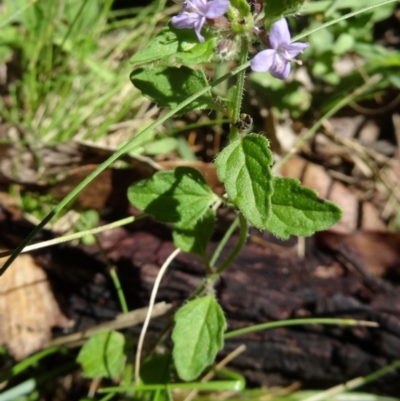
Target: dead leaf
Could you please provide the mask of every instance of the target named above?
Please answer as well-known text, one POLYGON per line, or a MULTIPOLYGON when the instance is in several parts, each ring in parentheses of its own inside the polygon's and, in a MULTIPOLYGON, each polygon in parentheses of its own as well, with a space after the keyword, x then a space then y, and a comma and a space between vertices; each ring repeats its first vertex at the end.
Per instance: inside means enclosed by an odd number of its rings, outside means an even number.
POLYGON ((341 235, 330 232, 323 232, 318 234, 318 241, 325 246, 343 255, 348 261, 361 265, 370 274, 379 277, 389 274, 392 276, 400 276, 400 233, 396 233, 369 231, 358 231, 350 235, 341 235))
POLYGON ((1 344, 6 346, 11 355, 17 360, 21 360, 30 354, 40 349, 48 343, 51 338, 51 328, 55 326, 66 328, 73 326, 73 322, 63 315, 54 297, 48 282, 45 272, 38 266, 30 255, 20 255, 1 278, 0 303, 0 338, 1 344))

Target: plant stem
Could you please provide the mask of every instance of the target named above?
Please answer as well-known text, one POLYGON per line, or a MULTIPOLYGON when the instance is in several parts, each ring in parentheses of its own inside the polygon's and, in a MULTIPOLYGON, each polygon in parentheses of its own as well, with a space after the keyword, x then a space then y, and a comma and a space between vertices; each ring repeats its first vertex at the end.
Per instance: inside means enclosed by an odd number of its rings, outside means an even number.
POLYGON ((38 364, 38 362, 49 355, 59 352, 64 354, 68 352, 66 348, 63 347, 61 348, 57 346, 52 346, 54 347, 47 348, 35 354, 30 356, 14 365, 11 369, 0 376, 0 383, 2 383, 12 378, 13 378, 22 373, 30 367, 38 364))
POLYGON ((226 333, 224 337, 226 339, 258 331, 271 329, 281 327, 293 326, 300 325, 319 324, 326 325, 342 325, 357 326, 378 327, 378 324, 376 322, 368 321, 360 321, 353 319, 331 318, 302 318, 300 319, 293 319, 264 323, 243 328, 226 333))
POLYGON ((111 265, 113 266, 109 266, 109 272, 113 282, 120 303, 121 309, 123 313, 128 313, 129 311, 124 293, 118 276, 116 272, 115 266, 111 265))
MULTIPOLYGON (((188 300, 193 300, 203 292, 209 285, 213 285, 213 283, 217 280, 224 270, 226 270, 242 249, 246 242, 248 234, 247 220, 240 213, 238 217, 240 224, 240 233, 239 240, 234 248, 231 253, 221 266, 211 275, 198 286, 193 293, 189 296, 188 300)), ((235 221, 228 230, 233 232, 234 228, 236 228, 235 221)), ((230 236, 225 235, 222 241, 226 243, 230 236)), ((213 258, 216 257, 214 253, 213 258)), ((217 253, 218 247, 216 251, 217 253)))
MULTIPOLYGON (((229 141, 232 142, 237 138, 238 134, 238 129, 234 125, 239 119, 241 109, 246 72, 245 68, 239 72, 237 76, 236 89, 235 96, 233 100, 233 108, 231 112, 231 127, 229 137, 229 141)), ((247 64, 248 52, 248 41, 246 37, 242 37, 241 42, 241 46, 239 58, 239 65, 241 66, 247 64)))
POLYGON ((227 269, 240 252, 247 241, 248 231, 247 221, 242 214, 239 214, 240 230, 240 234, 239 239, 235 247, 227 258, 222 264, 210 278, 210 281, 213 282, 223 273, 223 271, 227 269))
POLYGON ((225 233, 222 239, 219 243, 213 254, 211 259, 210 260, 210 267, 213 268, 227 242, 238 225, 239 221, 239 220, 238 216, 233 221, 228 229, 225 233))
POLYGON ((124 293, 122 288, 121 283, 117 274, 116 269, 108 257, 98 237, 95 234, 95 240, 100 252, 104 259, 106 263, 107 267, 118 297, 120 303, 121 309, 123 313, 128 313, 129 311, 124 293))

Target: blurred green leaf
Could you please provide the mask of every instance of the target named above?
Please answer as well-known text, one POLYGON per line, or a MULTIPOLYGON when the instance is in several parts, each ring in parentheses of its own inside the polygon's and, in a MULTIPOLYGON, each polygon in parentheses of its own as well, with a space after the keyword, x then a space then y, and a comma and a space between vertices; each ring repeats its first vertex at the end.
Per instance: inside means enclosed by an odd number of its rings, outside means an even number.
POLYGON ((349 34, 345 33, 342 33, 337 39, 332 48, 332 52, 338 55, 343 54, 352 50, 355 45, 355 41, 353 36, 349 34))
POLYGON ((245 0, 230 0, 231 6, 235 7, 239 12, 241 17, 244 18, 248 16, 250 14, 251 10, 249 3, 245 0))
POLYGON ((215 54, 216 39, 211 37, 207 39, 207 33, 205 36, 207 40, 201 44, 193 30, 185 29, 176 29, 169 25, 160 32, 147 47, 134 54, 130 61, 136 67, 151 63, 158 62, 173 66, 177 64, 190 65, 209 62, 215 54))
POLYGON ((125 338, 120 332, 105 330, 94 334, 90 338, 80 351, 76 360, 82 365, 84 376, 88 378, 114 378, 121 374, 124 368, 126 357, 124 349, 125 349, 125 338))
POLYGON ((268 31, 273 22, 285 16, 293 14, 297 12, 301 7, 306 0, 264 0, 264 10, 266 18, 266 27, 268 31))
POLYGON ((148 155, 154 155, 165 154, 173 151, 177 149, 179 144, 177 139, 176 138, 168 137, 164 137, 166 138, 161 138, 152 142, 150 142, 144 145, 143 148, 144 153, 148 155))
MULTIPOLYGON (((145 68, 137 69, 131 73, 130 78, 134 86, 140 90, 144 96, 155 102, 160 107, 168 107, 173 109, 180 103, 196 93, 208 85, 207 78, 202 70, 193 70, 187 67, 183 66, 179 68, 175 67, 165 67, 145 68)), ((213 108, 216 106, 211 96, 210 91, 195 100, 179 111, 180 115, 192 110, 209 108, 213 108)))

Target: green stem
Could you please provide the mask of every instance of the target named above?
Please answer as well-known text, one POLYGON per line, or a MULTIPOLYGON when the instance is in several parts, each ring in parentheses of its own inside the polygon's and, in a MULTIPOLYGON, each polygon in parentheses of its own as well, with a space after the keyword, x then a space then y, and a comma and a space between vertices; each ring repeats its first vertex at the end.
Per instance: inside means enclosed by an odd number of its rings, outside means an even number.
POLYGON ((179 383, 157 384, 144 384, 125 386, 108 387, 99 389, 97 393, 101 394, 113 392, 114 393, 120 392, 137 391, 165 390, 180 389, 189 390, 194 389, 202 391, 238 391, 243 390, 242 385, 242 381, 236 380, 229 381, 223 380, 216 380, 218 381, 206 382, 208 383, 200 382, 179 383))
POLYGON ((15 365, 8 371, 0 376, 0 383, 1 383, 15 377, 26 370, 32 366, 37 365, 39 361, 48 356, 49 355, 59 352, 64 354, 68 352, 66 348, 62 348, 58 347, 51 347, 43 350, 35 354, 28 357, 15 365))
MULTIPOLYGON (((199 296, 206 288, 208 286, 213 284, 219 277, 223 271, 227 269, 240 252, 245 244, 247 239, 248 233, 247 221, 240 213, 238 217, 240 225, 240 234, 239 239, 235 247, 231 253, 221 266, 211 275, 198 286, 188 299, 188 300, 192 300, 199 296)), ((232 231, 236 228, 235 224, 236 220, 235 220, 227 231, 232 231)), ((226 243, 230 236, 225 235, 222 241, 226 243)), ((214 253, 213 259, 215 255, 214 253)), ((209 265, 213 266, 212 264, 209 265)))
POLYGON ((238 217, 233 220, 233 221, 220 242, 219 243, 215 251, 214 252, 210 261, 210 267, 213 268, 227 242, 231 236, 238 225, 239 221, 238 217))
POLYGON ((108 401, 112 399, 114 396, 115 398, 115 393, 109 393, 104 397, 99 400, 102 401, 108 401))
POLYGON ((272 329, 280 327, 294 326, 299 325, 319 324, 326 325, 340 325, 359 326, 378 327, 378 323, 367 321, 360 321, 353 319, 329 318, 303 318, 299 319, 294 319, 278 321, 271 322, 254 325, 229 332, 225 334, 224 338, 226 339, 258 331, 272 329))
POLYGON ((125 296, 122 289, 121 283, 118 276, 116 272, 115 266, 112 264, 105 251, 100 241, 96 235, 95 237, 96 243, 107 265, 108 270, 117 294, 120 303, 121 309, 123 313, 128 313, 129 310, 127 304, 125 296))
POLYGON ((114 266, 110 266, 109 268, 109 272, 113 282, 120 303, 121 309, 123 313, 128 313, 129 311, 124 293, 122 288, 121 283, 116 272, 116 270, 114 266))
MULTIPOLYGON (((229 141, 232 142, 237 138, 238 134, 238 130, 233 124, 237 122, 239 119, 241 109, 246 71, 244 68, 243 70, 239 72, 237 78, 235 96, 233 100, 233 108, 231 112, 231 127, 229 137, 229 141)), ((247 65, 248 51, 248 41, 246 37, 242 37, 241 44, 239 59, 239 66, 247 65)))
POLYGON ((242 214, 239 214, 240 230, 240 234, 239 239, 235 247, 227 258, 222 264, 210 278, 210 281, 213 282, 227 269, 240 252, 247 241, 248 231, 247 221, 242 214))

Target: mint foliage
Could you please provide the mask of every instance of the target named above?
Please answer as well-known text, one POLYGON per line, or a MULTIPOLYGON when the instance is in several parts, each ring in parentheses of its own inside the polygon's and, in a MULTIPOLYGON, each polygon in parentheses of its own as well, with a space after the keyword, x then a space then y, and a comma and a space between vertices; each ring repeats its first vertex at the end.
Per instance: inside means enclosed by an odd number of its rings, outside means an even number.
POLYGON ((267 225, 267 229, 272 233, 281 238, 286 239, 291 235, 303 236, 307 236, 311 235, 317 231, 327 229, 340 220, 342 213, 341 209, 337 205, 330 201, 319 198, 317 192, 309 188, 302 186, 298 180, 289 178, 274 178, 273 182, 274 186, 274 192, 272 198, 272 210, 267 225))
POLYGON ((217 353, 223 346, 224 341, 223 336, 227 326, 224 314, 220 306, 216 300, 212 295, 208 295, 191 301, 179 309, 175 315, 175 327, 172 334, 172 339, 174 343, 173 353, 173 357, 176 369, 179 376, 182 380, 189 381, 196 379, 202 373, 205 368, 213 363, 217 353))
POLYGON ((185 225, 181 225, 177 227, 174 227, 173 234, 173 238, 175 246, 183 251, 196 254, 206 260, 206 254, 207 246, 213 232, 215 223, 215 211, 209 208, 204 214, 203 216, 196 221, 191 222, 185 225))
POLYGON ((273 22, 285 16, 294 14, 299 10, 305 1, 306 0, 264 0, 264 11, 266 18, 266 22, 267 30, 273 22))
POLYGON ((181 30, 168 26, 159 32, 149 45, 133 55, 130 61, 134 67, 137 67, 156 62, 166 65, 175 66, 176 64, 191 65, 209 62, 214 57, 216 42, 216 38, 210 38, 201 44, 193 30, 181 30))
POLYGON ((254 226, 261 229, 266 229, 271 209, 271 199, 273 191, 273 182, 270 167, 272 163, 272 155, 269 148, 269 143, 267 139, 261 135, 255 134, 249 134, 235 141, 226 147, 217 157, 215 161, 218 176, 221 182, 223 182, 230 201, 234 203, 240 210, 248 221, 254 226))
POLYGON ((210 206, 217 198, 210 188, 201 174, 195 169, 187 167, 179 167, 172 171, 160 171, 154 174, 152 178, 135 183, 128 188, 128 199, 134 206, 143 211, 154 216, 158 221, 170 223, 175 223, 178 227, 186 228, 204 216, 210 206))
POLYGON ((247 17, 249 14, 250 16, 251 9, 249 3, 245 0, 230 0, 231 6, 236 8, 239 12, 242 18, 243 17, 247 17))
POLYGON ((125 338, 120 332, 106 330, 94 333, 81 349, 76 360, 82 365, 84 376, 87 378, 114 378, 121 374, 124 368, 126 359, 125 350, 125 338))
MULTIPOLYGON (((193 70, 187 67, 183 66, 179 68, 172 67, 141 68, 133 71, 130 76, 133 85, 141 91, 143 95, 153 101, 160 107, 167 107, 173 109, 189 97, 195 94, 208 85, 207 78, 202 70, 193 70)), ((210 91, 199 97, 178 112, 182 114, 197 109, 214 108, 221 109, 215 103, 211 96, 210 91)))

